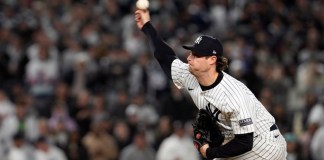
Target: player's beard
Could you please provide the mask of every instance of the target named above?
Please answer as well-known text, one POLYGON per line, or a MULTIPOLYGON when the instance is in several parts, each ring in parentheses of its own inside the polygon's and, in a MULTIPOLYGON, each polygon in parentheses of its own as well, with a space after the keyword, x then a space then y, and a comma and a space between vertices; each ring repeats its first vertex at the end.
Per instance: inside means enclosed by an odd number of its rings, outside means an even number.
POLYGON ((189 72, 194 75, 194 73, 192 68, 189 63, 188 68, 189 72))
POLYGON ((189 65, 188 68, 190 73, 196 77, 197 77, 197 74, 198 70, 196 70, 193 68, 191 68, 193 67, 189 65))
POLYGON ((192 67, 191 69, 190 65, 188 65, 188 69, 191 74, 193 74, 192 71, 192 67))
POLYGON ((191 74, 197 78, 201 77, 207 74, 208 74, 208 70, 210 69, 206 68, 195 68, 191 65, 188 65, 188 69, 191 74))

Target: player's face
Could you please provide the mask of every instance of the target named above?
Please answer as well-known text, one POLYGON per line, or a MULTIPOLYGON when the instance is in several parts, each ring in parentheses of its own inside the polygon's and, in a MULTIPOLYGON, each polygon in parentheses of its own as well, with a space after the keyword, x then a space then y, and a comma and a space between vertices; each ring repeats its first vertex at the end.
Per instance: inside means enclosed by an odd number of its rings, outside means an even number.
POLYGON ((215 56, 205 57, 207 56, 199 56, 191 52, 187 58, 187 59, 189 66, 189 71, 194 75, 199 75, 201 73, 206 72, 212 68, 213 67, 214 69, 214 65, 210 65, 214 63, 215 63, 215 56))

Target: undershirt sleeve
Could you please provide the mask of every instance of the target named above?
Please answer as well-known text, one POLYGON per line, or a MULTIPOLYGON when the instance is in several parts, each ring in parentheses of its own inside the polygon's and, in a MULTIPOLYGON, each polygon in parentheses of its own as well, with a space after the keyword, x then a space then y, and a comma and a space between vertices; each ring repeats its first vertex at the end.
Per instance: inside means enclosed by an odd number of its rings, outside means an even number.
POLYGON ((156 30, 150 22, 146 22, 142 28, 142 30, 152 43, 154 48, 154 55, 163 70, 169 79, 172 79, 171 74, 171 65, 174 60, 178 58, 170 46, 162 40, 162 38, 157 34, 156 30))
POLYGON ((218 147, 208 148, 206 151, 206 155, 208 159, 219 158, 225 158, 237 156, 247 152, 251 150, 253 146, 253 133, 248 133, 246 134, 236 134, 234 139, 229 142, 226 144, 218 147))

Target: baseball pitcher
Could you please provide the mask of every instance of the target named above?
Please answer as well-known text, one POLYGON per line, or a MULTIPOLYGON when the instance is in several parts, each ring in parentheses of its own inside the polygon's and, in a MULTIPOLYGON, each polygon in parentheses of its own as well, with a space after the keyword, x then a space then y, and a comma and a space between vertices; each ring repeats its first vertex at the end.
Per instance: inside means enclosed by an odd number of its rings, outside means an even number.
POLYGON ((223 48, 221 42, 217 39, 213 37, 205 35, 199 36, 192 45, 185 45, 184 48, 191 52, 187 58, 188 63, 185 63, 178 59, 173 50, 161 39, 153 26, 150 22, 149 10, 137 10, 135 13, 135 20, 138 28, 144 32, 154 47, 154 55, 157 60, 166 74, 174 83, 179 89, 183 88, 188 91, 199 111, 196 120, 193 125, 194 131, 194 145, 203 157, 210 159, 254 159, 262 159, 281 160, 286 159, 286 142, 275 123, 275 119, 265 108, 248 88, 242 83, 224 72, 223 71, 227 64, 227 59, 223 57, 223 48))

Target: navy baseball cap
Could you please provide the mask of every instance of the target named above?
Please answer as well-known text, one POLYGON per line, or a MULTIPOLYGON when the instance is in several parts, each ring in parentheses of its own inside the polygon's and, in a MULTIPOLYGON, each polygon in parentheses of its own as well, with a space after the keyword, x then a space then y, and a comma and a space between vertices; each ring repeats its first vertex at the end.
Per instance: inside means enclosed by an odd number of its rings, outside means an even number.
POLYGON ((220 41, 217 39, 213 37, 205 35, 201 35, 203 36, 199 36, 195 41, 193 45, 184 45, 183 48, 190 50, 196 55, 201 56, 215 56, 219 57, 223 55, 223 47, 220 41))

